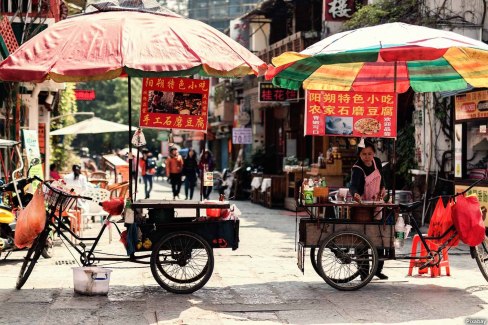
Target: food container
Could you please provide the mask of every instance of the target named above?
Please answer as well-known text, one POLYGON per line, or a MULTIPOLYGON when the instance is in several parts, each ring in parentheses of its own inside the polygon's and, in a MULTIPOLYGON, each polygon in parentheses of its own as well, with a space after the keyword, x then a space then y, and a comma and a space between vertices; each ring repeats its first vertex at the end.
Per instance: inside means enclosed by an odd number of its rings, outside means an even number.
MULTIPOLYGON (((218 208, 207 208, 206 210, 206 214, 207 218, 219 218, 221 217, 222 209, 218 208)), ((218 203, 222 201, 220 201, 205 201, 205 203, 218 203)))
POLYGON ((112 270, 100 267, 76 267, 71 269, 73 269, 74 291, 77 293, 84 295, 107 295, 109 290, 110 274, 112 270))

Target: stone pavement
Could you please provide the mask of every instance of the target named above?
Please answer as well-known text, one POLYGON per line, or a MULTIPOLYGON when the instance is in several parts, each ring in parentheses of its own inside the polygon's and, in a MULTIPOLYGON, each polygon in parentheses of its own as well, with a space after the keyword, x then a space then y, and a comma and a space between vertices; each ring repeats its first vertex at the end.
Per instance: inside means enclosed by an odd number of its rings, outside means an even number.
MULTIPOLYGON (((215 249, 215 268, 211 279, 201 290, 189 295, 176 295, 167 292, 157 285, 148 267, 129 263, 101 263, 112 270, 109 296, 88 297, 73 293, 72 267, 76 266, 76 260, 58 240, 54 257, 48 260, 41 258, 23 289, 17 292, 14 287, 24 252, 17 252, 0 262, 0 324, 221 324, 302 324, 357 323, 458 324, 466 324, 469 320, 488 319, 488 284, 480 273, 466 246, 461 246, 450 251, 451 275, 434 278, 427 276, 407 277, 408 261, 386 261, 385 272, 391 279, 385 281, 375 280, 359 291, 342 293, 330 287, 313 271, 307 254, 304 275, 298 270, 295 247, 295 214, 288 211, 264 208, 246 201, 235 201, 242 213, 239 250, 215 249)), ((125 250, 113 231, 113 242, 105 235, 100 251, 123 254, 125 250)), ((155 181, 151 199, 167 199, 172 197, 169 185, 164 181, 155 181)), ((86 234, 94 235, 99 226, 86 230, 86 234)), ((410 242, 406 242, 405 250, 409 250, 410 242)), ((214 200, 218 194, 212 193, 214 200)))

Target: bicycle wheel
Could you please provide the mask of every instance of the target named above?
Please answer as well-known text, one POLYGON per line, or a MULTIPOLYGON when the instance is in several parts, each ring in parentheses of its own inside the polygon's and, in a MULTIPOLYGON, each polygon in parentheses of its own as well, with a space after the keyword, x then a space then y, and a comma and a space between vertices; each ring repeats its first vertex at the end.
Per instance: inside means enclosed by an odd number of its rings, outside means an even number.
POLYGON ((371 281, 376 271, 378 263, 378 254, 376 249, 370 240, 363 234, 353 231, 340 231, 327 237, 319 248, 317 262, 318 267, 325 281, 331 286, 336 289, 346 291, 350 291, 359 289, 371 281))
POLYGON ((155 246, 151 255, 150 264, 152 273, 158 284, 166 290, 173 293, 184 294, 191 293, 203 287, 209 280, 213 271, 214 265, 214 258, 212 249, 206 240, 196 234, 189 232, 176 232, 164 236, 155 246))
POLYGON ((37 238, 34 241, 32 245, 29 249, 22 265, 17 281, 16 285, 16 289, 20 290, 27 280, 31 273, 45 246, 46 240, 49 234, 49 227, 39 234, 37 238))
MULTIPOLYGON (((310 257, 312 265, 317 274, 323 278, 324 278, 317 264, 317 259, 318 259, 315 253, 315 247, 312 247, 310 251, 310 257)), ((335 282, 340 283, 345 283, 350 281, 360 275, 360 274, 359 270, 348 277, 336 279, 332 277, 328 278, 335 282)), ((337 252, 336 254, 336 258, 337 256, 337 252)))
POLYGON ((486 281, 488 281, 488 237, 485 236, 485 238, 483 242, 475 247, 474 251, 475 253, 475 258, 479 268, 486 281))

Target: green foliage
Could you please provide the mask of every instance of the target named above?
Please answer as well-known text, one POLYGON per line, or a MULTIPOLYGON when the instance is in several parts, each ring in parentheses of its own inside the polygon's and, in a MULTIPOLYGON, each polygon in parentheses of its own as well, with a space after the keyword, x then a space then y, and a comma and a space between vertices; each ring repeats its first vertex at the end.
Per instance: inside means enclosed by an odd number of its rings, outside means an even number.
POLYGON ((396 22, 403 22, 412 24, 427 25, 431 25, 432 23, 428 14, 423 11, 423 0, 381 0, 373 4, 364 6, 355 12, 351 19, 344 23, 344 30, 349 30, 368 26, 372 26, 385 23, 396 22))
POLYGON ((396 148, 397 162, 396 167, 397 171, 396 173, 398 181, 406 185, 411 185, 410 170, 417 168, 417 164, 415 161, 415 141, 414 134, 415 128, 413 124, 411 124, 406 126, 402 129, 398 131, 398 136, 396 144, 397 144, 396 148))
MULTIPOLYGON (((96 99, 92 101, 78 101, 79 111, 86 112, 94 112, 96 117, 118 123, 129 124, 128 103, 128 78, 118 78, 113 80, 88 82, 76 84, 78 89, 94 89, 96 93, 96 99)), ((91 155, 96 154, 106 154, 118 149, 126 148, 129 144, 129 135, 125 132, 115 132, 90 135, 80 135, 75 139, 74 146, 79 147, 89 147, 91 155)), ((142 78, 131 78, 132 116, 132 124, 134 132, 139 124, 139 113, 141 105, 142 85, 142 78)), ((143 131, 148 143, 148 149, 154 152, 161 150, 157 139, 158 130, 144 129, 143 131)))
MULTIPOLYGON (((80 162, 79 161, 72 150, 71 145, 75 135, 68 135, 64 136, 51 136, 51 163, 57 163, 59 170, 67 170, 74 163, 80 162)), ((60 94, 60 99, 57 113, 53 117, 77 112, 77 104, 74 90, 76 85, 72 83, 66 83, 66 88, 60 94)), ((75 122, 74 117, 68 115, 68 116, 57 119, 51 122, 51 130, 59 129, 75 122)))

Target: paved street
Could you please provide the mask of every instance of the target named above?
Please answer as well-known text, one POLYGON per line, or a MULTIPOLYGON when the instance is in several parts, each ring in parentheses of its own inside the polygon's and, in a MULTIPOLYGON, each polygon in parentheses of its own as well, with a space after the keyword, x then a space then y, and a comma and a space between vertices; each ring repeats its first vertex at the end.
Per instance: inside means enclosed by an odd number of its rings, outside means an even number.
MULTIPOLYGON (((488 320, 488 284, 477 269, 476 262, 470 258, 468 248, 463 246, 450 251, 451 277, 431 278, 427 276, 406 277, 408 261, 388 261, 384 272, 391 278, 386 281, 375 280, 358 292, 339 292, 329 286, 313 271, 307 255, 305 273, 301 273, 296 266, 295 237, 295 214, 277 209, 267 209, 249 202, 236 201, 242 213, 240 231, 240 246, 238 250, 222 249, 215 250, 215 269, 212 277, 205 287, 193 294, 179 295, 168 293, 157 285, 148 267, 125 263, 106 265, 113 270, 108 296, 91 297, 74 294, 71 267, 77 266, 74 258, 58 240, 54 258, 48 260, 41 258, 23 289, 17 292, 14 288, 23 253, 19 251, 0 263, 0 324, 240 324, 244 322, 266 324, 379 323, 465 324, 467 318, 488 320)), ((161 180, 156 182, 151 198, 171 198, 169 185, 161 180)), ((104 251, 124 253, 124 249, 114 232, 112 243, 106 236, 102 246, 104 251)), ((85 233, 92 234, 98 230, 98 225, 93 225, 85 233)), ((411 246, 407 241, 406 250, 411 246)))

